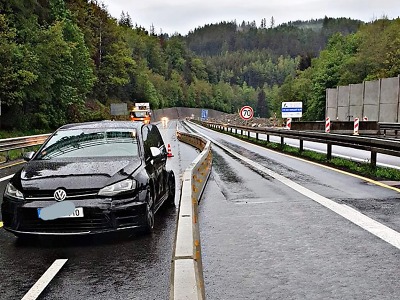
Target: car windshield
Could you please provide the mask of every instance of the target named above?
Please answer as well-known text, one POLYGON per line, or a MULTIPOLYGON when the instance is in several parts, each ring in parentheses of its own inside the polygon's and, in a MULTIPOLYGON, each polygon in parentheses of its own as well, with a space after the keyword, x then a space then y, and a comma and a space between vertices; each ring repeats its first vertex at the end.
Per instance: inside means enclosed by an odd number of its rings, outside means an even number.
POLYGON ((36 159, 67 158, 82 158, 103 157, 136 156, 138 155, 138 151, 136 135, 136 130, 132 129, 128 130, 115 129, 105 130, 104 129, 100 130, 76 129, 78 130, 60 130, 54 134, 41 150, 36 159))
POLYGON ((131 112, 131 114, 133 117, 140 118, 146 117, 146 111, 133 111, 135 112, 131 112))

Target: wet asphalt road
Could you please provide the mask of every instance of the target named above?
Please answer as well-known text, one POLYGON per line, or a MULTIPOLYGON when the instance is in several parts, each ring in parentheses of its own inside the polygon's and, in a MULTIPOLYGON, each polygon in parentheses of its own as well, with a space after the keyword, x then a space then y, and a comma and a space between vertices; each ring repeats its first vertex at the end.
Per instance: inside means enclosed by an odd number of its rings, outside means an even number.
MULTIPOLYGON (((255 172, 216 146, 213 146, 213 170, 199 206, 199 219, 206 295, 208 299, 400 299, 400 282, 397 277, 400 266, 400 250, 277 180, 263 173, 255 172)), ((396 231, 400 231, 400 194, 396 191, 385 188, 354 177, 260 148, 202 128, 201 131, 244 156, 320 195, 341 204, 346 204, 396 231)))
MULTIPOLYGON (((325 208, 268 176, 253 171, 217 147, 213 145, 214 162, 212 173, 199 207, 203 264, 207 299, 396 299, 400 297, 400 283, 397 278, 400 265, 399 250, 325 208)), ((87 239, 42 240, 28 243, 19 243, 10 233, 0 230, 0 299, 20 299, 56 259, 68 257, 68 261, 39 299, 169 299, 170 264, 176 219, 176 209, 158 211, 154 234, 150 236, 131 234, 98 236, 87 239)), ((225 145, 303 186, 338 203, 348 204, 393 229, 400 231, 399 193, 372 184, 359 179, 259 148, 207 130, 201 130, 225 145)), ((176 122, 172 122, 170 127, 161 130, 166 143, 170 143, 175 157, 169 160, 169 167, 180 175, 198 154, 193 148, 177 141, 174 135, 176 122)), ((11 171, 0 170, 0 178, 20 167, 14 167, 11 171)), ((5 181, 0 183, 0 194, 5 188, 5 181)))
MULTIPOLYGON (((43 239, 21 243, 11 234, 1 228, 0 232, 0 299, 21 299, 56 259, 69 259, 65 265, 38 299, 169 299, 170 269, 177 214, 176 209, 162 209, 157 213, 154 233, 150 235, 143 235, 132 232, 94 236, 89 238, 53 239, 43 239)), ((175 134, 176 122, 171 122, 166 129, 159 128, 166 144, 170 143, 174 157, 168 160, 167 168, 174 170, 177 178, 177 194, 175 200, 177 205, 180 198, 180 183, 179 176, 199 153, 193 148, 176 140, 175 134)), ((0 178, 13 173, 21 167, 17 166, 10 169, 0 171, 0 178)), ((2 196, 7 181, 2 181, 0 185, 0 192, 2 196)))

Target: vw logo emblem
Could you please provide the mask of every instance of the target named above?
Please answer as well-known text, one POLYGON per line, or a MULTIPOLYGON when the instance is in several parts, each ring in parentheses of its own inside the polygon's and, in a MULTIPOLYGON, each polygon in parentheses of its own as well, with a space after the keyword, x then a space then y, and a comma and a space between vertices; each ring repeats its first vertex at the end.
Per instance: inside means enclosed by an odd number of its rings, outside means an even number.
POLYGON ((66 196, 66 191, 62 189, 57 189, 54 193, 54 199, 57 201, 61 201, 65 200, 66 196))

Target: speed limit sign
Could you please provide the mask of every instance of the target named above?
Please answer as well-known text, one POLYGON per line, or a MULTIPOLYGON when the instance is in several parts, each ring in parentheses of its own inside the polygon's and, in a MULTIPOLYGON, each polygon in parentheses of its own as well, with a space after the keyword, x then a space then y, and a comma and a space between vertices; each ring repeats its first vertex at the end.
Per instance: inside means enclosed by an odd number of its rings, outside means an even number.
POLYGON ((254 114, 253 108, 249 106, 244 106, 240 109, 240 113, 239 113, 241 118, 246 121, 252 119, 254 114))

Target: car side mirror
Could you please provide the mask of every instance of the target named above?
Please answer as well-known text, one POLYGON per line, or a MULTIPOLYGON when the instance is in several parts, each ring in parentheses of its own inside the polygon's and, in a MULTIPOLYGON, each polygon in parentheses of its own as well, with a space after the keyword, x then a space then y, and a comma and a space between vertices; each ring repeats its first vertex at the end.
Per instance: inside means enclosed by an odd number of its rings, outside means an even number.
POLYGON ((31 151, 29 152, 27 152, 23 154, 23 159, 26 161, 30 161, 33 157, 35 154, 35 152, 31 151))
POLYGON ((161 152, 159 148, 155 147, 150 147, 150 149, 152 157, 157 157, 161 155, 161 152))

